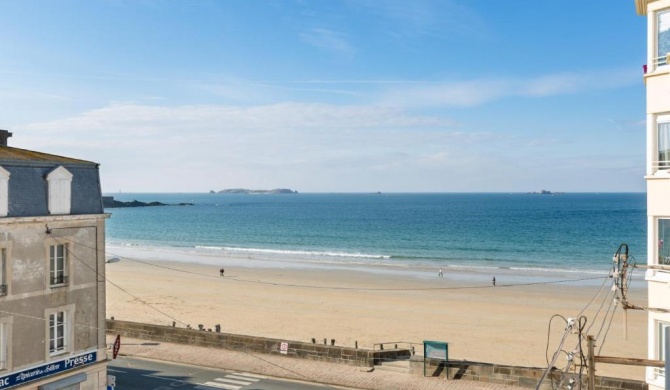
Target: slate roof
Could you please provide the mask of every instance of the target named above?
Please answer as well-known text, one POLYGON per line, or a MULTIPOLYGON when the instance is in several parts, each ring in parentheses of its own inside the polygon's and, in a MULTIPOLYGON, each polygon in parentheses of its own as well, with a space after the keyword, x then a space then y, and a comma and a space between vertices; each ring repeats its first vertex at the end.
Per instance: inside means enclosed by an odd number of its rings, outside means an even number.
POLYGON ((46 178, 48 174, 61 165, 73 174, 71 186, 71 208, 70 215, 99 214, 104 212, 99 174, 99 164, 93 162, 6 146, 0 146, 0 165, 10 173, 8 192, 8 217, 48 216, 48 184, 46 178))
POLYGON ((6 146, 0 146, 0 165, 4 162, 19 162, 23 163, 27 162, 40 163, 55 163, 63 165, 75 164, 80 165, 90 165, 97 166, 98 164, 88 161, 82 160, 61 156, 40 152, 17 148, 6 146))

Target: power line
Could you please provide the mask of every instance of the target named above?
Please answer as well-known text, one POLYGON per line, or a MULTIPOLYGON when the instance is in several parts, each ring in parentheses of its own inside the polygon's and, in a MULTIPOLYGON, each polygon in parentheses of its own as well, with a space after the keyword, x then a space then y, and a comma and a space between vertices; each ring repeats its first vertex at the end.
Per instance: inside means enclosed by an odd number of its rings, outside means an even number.
MULTIPOLYGON (((235 282, 269 285, 281 287, 289 287, 310 289, 333 290, 366 291, 426 291, 449 290, 474 289, 503 288, 526 286, 554 284, 601 279, 602 276, 590 277, 571 279, 552 280, 552 281, 505 284, 488 285, 460 286, 438 287, 421 287, 399 288, 376 288, 354 287, 332 286, 321 286, 271 282, 256 280, 236 278, 225 278, 226 281, 235 282)), ((78 243, 77 244, 103 253, 112 256, 138 263, 154 267, 203 277, 221 279, 218 276, 190 271, 131 258, 123 256, 88 246, 86 244, 78 243)), ((52 236, 57 234, 51 232, 52 236)))
MULTIPOLYGON (((607 283, 606 279, 593 297, 580 312, 577 318, 578 322, 577 331, 578 335, 576 347, 572 352, 567 352, 561 349, 568 332, 574 323, 573 319, 566 319, 558 314, 551 317, 549 323, 545 356, 548 366, 541 379, 538 388, 547 374, 552 370, 557 357, 561 353, 566 353, 568 357, 568 364, 561 371, 558 387, 562 386, 567 378, 570 370, 578 379, 570 378, 567 388, 571 390, 576 383, 581 389, 583 372, 587 365, 586 358, 582 345, 585 334, 589 333, 591 328, 597 324, 597 320, 606 302, 610 301, 601 322, 596 339, 600 339, 601 334, 603 335, 598 354, 602 351, 619 303, 625 309, 630 308, 652 310, 650 309, 628 304, 627 293, 633 277, 632 272, 627 272, 630 266, 629 259, 633 262, 631 267, 635 267, 635 260, 633 256, 629 256, 627 244, 621 244, 613 257, 615 264, 610 275, 613 281, 609 290, 604 296, 594 315, 594 319, 584 333, 587 322, 587 318, 583 314, 601 295, 607 283), (561 317, 566 323, 566 331, 561 342, 550 363, 548 354, 552 320, 557 317, 561 317), (579 358, 579 370, 575 369, 579 358)), ((552 378, 552 388, 554 388, 554 383, 552 378)))
MULTIPOLYGON (((186 323, 164 312, 157 308, 113 282, 89 265, 84 261, 75 255, 73 251, 68 251, 68 255, 70 255, 98 276, 102 276, 104 280, 112 285, 141 303, 147 306, 165 316, 171 319, 184 325, 188 325, 186 323)), ((52 236, 58 236, 50 230, 46 233, 52 236)), ((59 241, 58 238, 54 237, 54 240, 61 245, 63 245, 63 242, 59 241)), ((59 236, 59 237, 77 244, 75 241, 68 240, 66 237, 59 236)))
MULTIPOLYGON (((185 325, 187 324, 169 315, 136 296, 114 283, 105 276, 103 276, 105 280, 133 298, 156 311, 173 320, 185 325)), ((313 381, 313 379, 298 372, 268 361, 252 354, 244 350, 243 352, 250 356, 281 369, 299 376, 308 380, 313 381)), ((73 253, 73 251, 68 251, 69 256, 70 255, 98 276, 102 276, 99 272, 85 262, 73 253)), ((46 321, 46 319, 18 314, 19 313, 11 313, 21 316, 46 321)), ((47 230, 47 234, 54 236, 57 236, 51 230, 47 230)), ((54 237, 55 241, 62 245, 63 243, 54 237)), ((336 390, 336 388, 326 384, 325 386, 336 390)), ((99 330, 102 328, 96 327, 87 327, 94 329, 99 330)), ((81 245, 90 249, 94 249, 84 245, 81 245)), ((10 313, 6 311, 0 310, 0 312, 10 313)), ((59 236, 59 237, 67 240, 65 237, 59 236)), ((74 243, 77 243, 72 240, 68 240, 74 243)))

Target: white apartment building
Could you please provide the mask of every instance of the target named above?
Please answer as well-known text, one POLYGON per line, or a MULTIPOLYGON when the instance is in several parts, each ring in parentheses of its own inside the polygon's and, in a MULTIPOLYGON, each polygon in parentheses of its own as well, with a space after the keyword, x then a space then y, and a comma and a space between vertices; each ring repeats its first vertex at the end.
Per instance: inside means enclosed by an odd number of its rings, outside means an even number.
MULTIPOLYGON (((648 359, 664 360, 665 352, 665 331, 670 325, 670 0, 635 0, 637 14, 647 17, 647 57, 644 78, 646 89, 647 140, 646 167, 648 229, 648 253, 646 279, 648 283, 648 359)), ((647 368, 646 379, 651 390, 659 390, 665 388, 665 370, 661 368, 647 368)))

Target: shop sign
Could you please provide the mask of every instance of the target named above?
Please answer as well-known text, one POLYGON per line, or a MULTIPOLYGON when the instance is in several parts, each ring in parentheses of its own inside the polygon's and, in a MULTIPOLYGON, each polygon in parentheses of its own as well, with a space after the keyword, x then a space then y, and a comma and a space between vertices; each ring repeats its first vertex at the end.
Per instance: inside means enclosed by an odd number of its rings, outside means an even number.
POLYGON ((56 374, 87 365, 96 362, 97 358, 97 352, 93 351, 78 355, 70 356, 58 361, 53 361, 40 366, 16 372, 0 377, 0 389, 4 389, 56 374))

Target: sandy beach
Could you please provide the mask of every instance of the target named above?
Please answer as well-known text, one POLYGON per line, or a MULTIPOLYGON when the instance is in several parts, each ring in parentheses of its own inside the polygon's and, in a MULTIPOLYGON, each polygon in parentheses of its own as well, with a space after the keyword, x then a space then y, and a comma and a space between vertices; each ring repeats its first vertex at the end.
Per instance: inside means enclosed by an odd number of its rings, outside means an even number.
MULTIPOLYGON (((522 284, 534 281, 497 275, 497 286, 492 286, 489 275, 473 275, 448 269, 442 279, 437 276, 437 270, 427 278, 415 272, 399 270, 372 272, 368 267, 333 267, 328 268, 270 265, 263 267, 243 267, 238 259, 219 258, 215 261, 225 268, 225 277, 219 276, 219 266, 176 262, 168 254, 152 253, 137 261, 123 258, 118 262, 107 264, 107 318, 168 325, 174 321, 181 327, 202 325, 209 329, 220 323, 222 332, 304 341, 334 339, 337 345, 353 346, 356 341, 361 348, 372 348, 373 344, 384 342, 407 342, 420 343, 424 340, 448 341, 450 358, 523 366, 546 367, 547 337, 552 316, 577 317, 593 297, 597 297, 583 314, 589 319, 585 327, 593 335, 601 334, 597 340, 596 351, 603 345, 599 355, 646 358, 646 312, 628 311, 627 319, 628 337, 624 339, 622 310, 617 310, 606 335, 609 319, 601 326, 609 301, 605 302, 599 316, 594 317, 609 288, 597 295, 603 280, 588 283, 522 284)), ((597 368, 599 375, 643 379, 643 368, 600 364, 597 368)), ((566 323, 557 317, 551 323, 549 354, 555 352, 566 323)), ((637 282, 629 294, 629 301, 642 305, 646 304, 646 291, 644 282, 637 282)), ((575 349, 577 337, 572 335, 564 349, 575 349)), ((565 358, 561 357, 555 366, 565 366, 565 358)))

